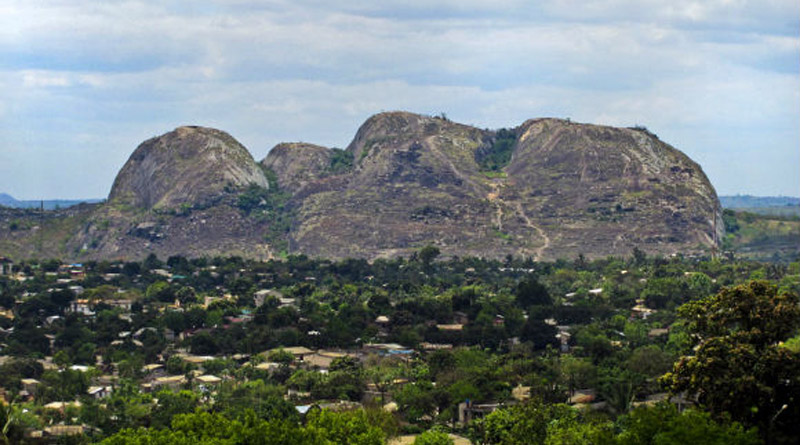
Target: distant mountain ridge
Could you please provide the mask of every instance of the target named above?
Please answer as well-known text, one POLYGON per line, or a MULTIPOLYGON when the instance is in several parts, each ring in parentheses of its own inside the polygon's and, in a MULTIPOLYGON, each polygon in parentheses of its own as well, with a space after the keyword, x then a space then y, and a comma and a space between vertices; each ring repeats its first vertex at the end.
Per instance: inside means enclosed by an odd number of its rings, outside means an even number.
POLYGON ((617 128, 550 118, 531 119, 516 127, 494 131, 456 123, 448 119, 398 111, 377 114, 364 121, 345 150, 304 143, 277 144, 260 163, 232 136, 220 130, 193 126, 181 127, 140 144, 119 172, 106 202, 44 213, 0 208, 0 254, 11 257, 55 257, 78 260, 90 259, 141 258, 149 254, 196 256, 234 255, 262 259, 288 254, 305 254, 313 257, 378 259, 412 255, 427 244, 437 246, 444 256, 475 256, 500 259, 511 255, 543 260, 630 254, 635 247, 652 254, 703 253, 719 243, 725 229, 716 192, 697 163, 644 128, 617 128))
POLYGON ((749 208, 771 207, 778 206, 800 206, 800 197, 778 196, 764 196, 742 195, 728 195, 719 197, 721 204, 726 208, 744 209, 749 208))
POLYGON ((0 193, 0 206, 15 208, 39 208, 43 205, 44 209, 49 210, 53 210, 59 208, 66 208, 83 203, 98 203, 103 201, 103 199, 75 199, 71 200, 59 199, 33 200, 18 200, 6 193, 0 193))

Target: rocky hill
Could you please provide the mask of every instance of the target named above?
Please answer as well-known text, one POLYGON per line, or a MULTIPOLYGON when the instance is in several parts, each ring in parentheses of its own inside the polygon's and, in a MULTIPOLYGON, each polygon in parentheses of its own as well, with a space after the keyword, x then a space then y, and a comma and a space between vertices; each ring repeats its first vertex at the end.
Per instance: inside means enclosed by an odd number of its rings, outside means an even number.
POLYGON ((117 176, 109 196, 109 202, 143 208, 167 209, 212 202, 225 193, 226 189, 243 187, 252 183, 264 187, 268 186, 266 178, 245 147, 228 134, 219 130, 201 127, 181 127, 164 135, 145 141, 133 153, 117 176))
POLYGON ((302 147, 271 151, 262 163, 274 169, 280 184, 290 187, 297 216, 291 233, 293 250, 324 257, 360 256, 370 258, 409 254, 426 243, 437 245, 445 254, 501 257, 509 254, 551 259, 557 257, 626 255, 636 246, 650 252, 669 253, 701 250, 715 242, 714 230, 722 231, 717 196, 698 164, 643 129, 624 129, 574 123, 556 119, 529 120, 518 128, 496 132, 477 129, 438 118, 393 111, 373 116, 360 128, 347 150, 353 157, 352 169, 339 174, 325 174, 322 149, 302 147), (287 156, 295 163, 288 170, 280 168, 287 156))
MULTIPOLYGON (((642 128, 617 128, 575 123, 557 119, 534 119, 515 128, 491 131, 455 123, 446 119, 401 112, 375 114, 363 124, 345 151, 302 143, 284 143, 273 148, 259 166, 244 147, 223 131, 186 126, 140 144, 118 175, 107 201, 74 219, 74 233, 62 227, 63 240, 38 244, 41 254, 71 258, 141 257, 153 251, 161 256, 234 254, 265 259, 282 251, 334 258, 351 257, 372 258, 408 255, 429 243, 438 246, 445 255, 471 255, 500 258, 510 254, 551 260, 558 257, 628 255, 635 246, 650 253, 704 252, 719 239, 723 228, 717 196, 698 164, 642 128), (51 245, 54 251, 42 251, 44 245, 51 245)), ((0 220, 0 253, 30 255, 35 236, 20 229, 9 230, 10 219, 0 220)))

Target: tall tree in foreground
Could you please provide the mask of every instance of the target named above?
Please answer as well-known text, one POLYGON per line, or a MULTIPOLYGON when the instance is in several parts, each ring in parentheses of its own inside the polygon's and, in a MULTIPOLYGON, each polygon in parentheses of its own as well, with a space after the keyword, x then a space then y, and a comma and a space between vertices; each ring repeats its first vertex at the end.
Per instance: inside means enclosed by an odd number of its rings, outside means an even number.
POLYGON ((761 434, 769 443, 795 443, 800 434, 800 361, 800 354, 784 343, 800 328, 800 308, 797 294, 779 291, 767 281, 752 281, 745 284, 723 290, 716 295, 687 304, 679 308, 679 314, 689 322, 689 330, 697 343, 692 356, 684 356, 675 365, 673 371, 663 376, 662 381, 673 392, 685 391, 692 394, 716 416, 729 415, 735 420, 758 427, 761 434))

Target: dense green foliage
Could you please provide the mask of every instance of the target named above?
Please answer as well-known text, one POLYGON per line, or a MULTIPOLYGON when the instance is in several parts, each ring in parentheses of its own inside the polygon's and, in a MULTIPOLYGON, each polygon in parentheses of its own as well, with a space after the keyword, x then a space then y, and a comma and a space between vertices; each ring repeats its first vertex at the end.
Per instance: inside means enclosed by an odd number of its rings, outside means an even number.
POLYGON ((255 262, 236 258, 147 258, 140 262, 88 262, 80 286, 71 288, 59 261, 26 261, 13 266, 26 280, 0 277, 0 301, 15 317, 0 319, 6 360, 0 365, 0 385, 11 394, 20 394, 23 379, 36 379, 35 396, 12 400, 9 436, 59 423, 87 425, 85 440, 107 440, 112 443, 260 443, 256 437, 271 437, 273 443, 377 443, 401 432, 428 432, 417 440, 438 443, 444 431, 467 435, 482 443, 693 443, 705 436, 709 443, 791 442, 795 435, 799 343, 797 297, 800 286, 800 263, 781 265, 746 261, 649 257, 639 250, 632 257, 538 263, 526 258, 507 258, 504 262, 467 258, 441 259, 439 250, 430 245, 409 259, 327 261, 292 255, 284 261, 255 262), (672 371, 664 382, 702 403, 683 413, 668 404, 645 408, 667 397, 658 377, 672 371), (496 412, 465 426, 458 422, 460 403, 498 404, 496 412), (339 351, 323 370, 290 352, 292 346, 339 351), (111 394, 99 400, 88 396, 87 389, 109 373, 116 373, 111 394), (170 387, 149 387, 157 376, 144 367, 155 363, 179 382, 170 387), (57 411, 43 408, 46 403, 79 400, 83 405, 57 411), (403 350, 390 352, 365 346, 371 343, 399 343, 403 350), (86 315, 68 310, 80 298, 92 313, 86 315), (222 379, 212 386, 199 380, 201 373, 222 379), (397 405, 394 415, 378 408, 389 401, 397 405), (190 362, 186 354, 214 356, 190 362), (133 301, 129 310, 118 305, 119 300, 133 301), (306 415, 295 406, 312 406, 306 415))
POLYGON ((191 414, 181 414, 174 417, 169 428, 161 429, 126 429, 106 439, 102 443, 106 445, 187 445, 208 444, 223 445, 246 444, 303 445, 307 444, 322 445, 379 445, 384 443, 385 433, 377 426, 370 423, 370 419, 364 411, 337 413, 326 411, 310 413, 305 426, 283 420, 262 420, 251 411, 240 419, 231 419, 223 415, 198 411, 191 414))
POLYGON ((756 444, 760 443, 756 430, 748 429, 737 423, 714 421, 708 413, 692 409, 680 413, 675 406, 667 403, 661 403, 651 407, 639 407, 613 422, 602 418, 592 418, 566 405, 561 404, 549 405, 536 400, 506 409, 496 411, 473 424, 472 435, 475 442, 483 444, 523 445, 578 444, 613 445, 644 445, 648 444, 669 445, 700 444, 737 445, 756 444))
POLYGON ((517 138, 516 132, 512 129, 500 129, 494 135, 491 146, 487 149, 479 153, 476 158, 482 170, 489 172, 500 172, 510 161, 517 138))
POLYGON ((777 262, 783 262, 790 261, 800 253, 800 217, 790 212, 786 215, 778 214, 758 214, 747 211, 737 211, 726 209, 723 212, 723 219, 726 233, 722 240, 722 246, 728 255, 777 262))
POLYGON ((332 175, 341 174, 350 171, 354 164, 354 156, 352 152, 337 148, 333 148, 330 163, 328 170, 332 175))
POLYGON ((679 309, 680 315, 689 321, 688 330, 700 342, 691 356, 683 357, 663 379, 674 392, 686 391, 698 395, 699 401, 717 415, 725 413, 737 420, 758 426, 777 443, 793 443, 800 435, 800 427, 796 421, 800 416, 800 353, 784 347, 783 342, 796 335, 800 326, 800 300, 796 293, 778 291, 777 287, 765 281, 754 281, 723 290, 719 294, 687 304, 679 309))
POLYGON ((265 240, 280 250, 285 250, 288 246, 287 235, 291 227, 293 216, 288 205, 291 194, 280 189, 274 172, 267 168, 263 168, 269 184, 269 188, 261 187, 255 184, 251 184, 238 195, 236 205, 243 213, 249 216, 268 223, 269 230, 265 236, 265 240))

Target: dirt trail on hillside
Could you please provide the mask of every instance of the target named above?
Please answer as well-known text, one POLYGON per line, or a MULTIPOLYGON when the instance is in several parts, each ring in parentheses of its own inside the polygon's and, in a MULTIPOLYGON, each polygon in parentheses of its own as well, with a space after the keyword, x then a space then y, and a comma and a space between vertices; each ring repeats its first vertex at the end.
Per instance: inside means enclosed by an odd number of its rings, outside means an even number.
POLYGON ((516 202, 515 205, 517 213, 525 222, 526 226, 535 230, 542 238, 544 242, 543 245, 536 249, 535 250, 535 257, 537 261, 541 261, 543 258, 544 251, 550 247, 550 239, 542 228, 532 222, 531 220, 525 213, 520 202, 516 202))
POLYGON ((489 184, 491 191, 486 195, 489 202, 495 205, 496 209, 493 221, 496 228, 503 233, 503 227, 504 207, 508 207, 513 208, 515 213, 524 221, 526 227, 532 229, 543 239, 543 245, 533 250, 536 261, 542 261, 545 250, 550 247, 551 241, 543 229, 532 221, 525 212, 521 203, 517 201, 509 202, 502 197, 502 192, 501 187, 506 185, 504 179, 494 179, 489 184))

